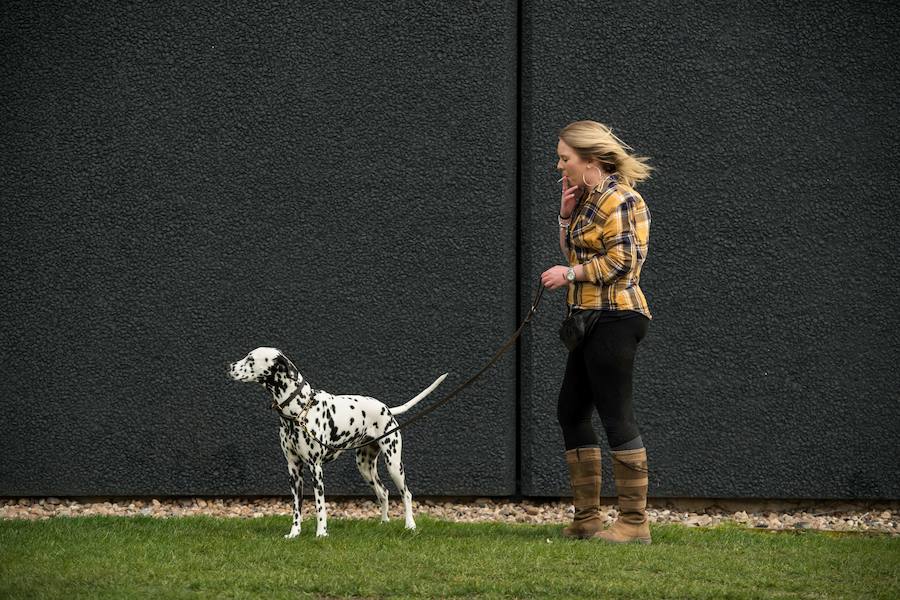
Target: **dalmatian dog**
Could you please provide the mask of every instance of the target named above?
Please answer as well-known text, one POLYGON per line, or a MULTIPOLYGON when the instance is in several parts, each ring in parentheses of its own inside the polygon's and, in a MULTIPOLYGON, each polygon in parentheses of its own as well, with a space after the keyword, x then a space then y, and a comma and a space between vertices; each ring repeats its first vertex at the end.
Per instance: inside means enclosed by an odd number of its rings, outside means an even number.
MULTIPOLYGON (((433 384, 402 406, 390 408, 374 398, 356 395, 334 395, 311 387, 291 361, 278 348, 258 347, 241 360, 229 365, 229 376, 236 381, 259 383, 272 395, 273 406, 279 412, 281 448, 287 461, 293 499, 293 526, 285 538, 297 537, 301 530, 301 510, 303 487, 302 469, 305 464, 313 477, 316 512, 316 538, 327 536, 327 530, 323 475, 323 466, 338 457, 346 447, 358 446, 379 436, 398 425, 394 417, 404 413, 428 395, 443 381, 447 374, 441 375, 433 384)), ((356 464, 363 478, 371 485, 380 504, 383 523, 388 521, 388 491, 379 479, 376 460, 383 452, 388 471, 403 499, 406 529, 415 530, 411 504, 412 496, 406 485, 403 465, 401 460, 402 440, 399 431, 356 449, 356 464)))

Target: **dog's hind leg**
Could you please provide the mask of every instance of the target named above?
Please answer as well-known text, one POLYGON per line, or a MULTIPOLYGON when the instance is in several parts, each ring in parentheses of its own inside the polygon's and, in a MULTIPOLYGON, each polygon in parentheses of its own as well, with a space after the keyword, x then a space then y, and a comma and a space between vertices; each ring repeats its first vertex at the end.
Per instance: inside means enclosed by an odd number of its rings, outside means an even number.
POLYGON ((370 484, 373 489, 380 506, 382 514, 382 522, 386 522, 389 520, 388 511, 388 491, 379 479, 377 467, 377 459, 379 451, 378 445, 373 443, 358 449, 356 455, 356 463, 359 470, 365 481, 370 484))
POLYGON ((299 457, 285 453, 286 458, 288 462, 288 467, 293 498, 293 518, 292 527, 289 533, 283 537, 290 539, 299 535, 301 530, 301 516, 303 485, 303 476, 302 471, 303 463, 299 457))
POLYGON ((379 441, 385 457, 385 461, 390 475, 398 490, 403 501, 405 514, 405 528, 411 530, 416 528, 412 512, 412 496, 406 485, 404 469, 401 459, 402 443, 399 433, 394 433, 379 441))

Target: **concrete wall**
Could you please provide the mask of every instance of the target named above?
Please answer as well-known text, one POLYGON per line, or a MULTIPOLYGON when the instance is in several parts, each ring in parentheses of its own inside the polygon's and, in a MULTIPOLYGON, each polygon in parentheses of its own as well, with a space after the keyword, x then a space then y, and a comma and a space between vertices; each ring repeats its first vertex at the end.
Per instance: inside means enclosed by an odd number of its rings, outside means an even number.
MULTIPOLYGON (((314 385, 334 392, 365 393, 399 405, 448 369, 444 393, 474 372, 517 325, 542 270, 561 261, 556 246, 555 134, 577 117, 604 120, 659 169, 642 190, 654 215, 644 285, 656 318, 637 358, 636 405, 652 466, 651 495, 664 496, 900 498, 894 447, 900 421, 896 243, 898 77, 888 58, 898 54, 894 5, 674 3, 553 3, 537 1, 371 5, 317 2, 219 6, 12 4, 2 12, 2 241, 0 431, 0 495, 287 494, 285 469, 264 391, 226 380, 223 367, 259 344, 281 347, 314 385)), ((517 353, 508 355, 470 390, 405 433, 405 462, 414 494, 555 496, 569 493, 554 406, 565 357, 555 334, 564 298, 551 293, 517 353)), ((327 494, 368 494, 349 457, 343 457, 327 471, 327 494)))
MULTIPOLYGON (((900 377, 894 365, 900 357, 900 323, 897 306, 900 272, 894 255, 900 230, 895 203, 900 194, 898 74, 890 58, 900 55, 898 7, 889 3, 663 2, 633 3, 527 2, 524 19, 522 162, 524 175, 523 261, 530 286, 544 268, 559 261, 555 215, 558 195, 553 172, 555 135, 562 125, 582 117, 603 120, 640 153, 651 155, 658 172, 640 189, 652 211, 651 247, 641 280, 655 318, 636 358, 635 406, 651 465, 650 494, 661 496, 755 497, 897 497, 900 491, 896 444, 900 420, 900 377)), ((564 494, 568 488, 559 430, 551 425, 565 356, 554 338, 554 322, 540 319, 523 355, 523 492, 564 494)), ((603 493, 613 494, 611 477, 606 476, 603 493)))
MULTIPOLYGON (((515 325, 516 267, 516 133, 515 6, 508 3, 472 4, 467 10, 407 3, 390 10, 363 3, 340 8, 331 2, 220 6, 22 4, 3 12, 4 113, 2 350, 3 358, 0 494, 285 494, 287 474, 264 391, 226 380, 224 366, 258 345, 275 345, 287 353, 313 385, 330 391, 371 395, 400 405, 449 370, 445 391, 473 372, 515 325)), ((415 493, 515 493, 515 359, 510 355, 482 384, 406 434, 406 465, 415 493)), ((350 459, 344 457, 328 475, 329 492, 368 492, 350 459)))

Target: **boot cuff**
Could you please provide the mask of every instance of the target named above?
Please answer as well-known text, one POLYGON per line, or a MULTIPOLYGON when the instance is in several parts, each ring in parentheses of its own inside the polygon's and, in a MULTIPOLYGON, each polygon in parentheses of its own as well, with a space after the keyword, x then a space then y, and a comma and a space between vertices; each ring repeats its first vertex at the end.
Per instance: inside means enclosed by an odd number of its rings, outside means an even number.
POLYGON ((588 447, 586 448, 576 448, 566 451, 566 460, 570 465, 581 461, 600 460, 601 458, 601 452, 599 447, 588 447))

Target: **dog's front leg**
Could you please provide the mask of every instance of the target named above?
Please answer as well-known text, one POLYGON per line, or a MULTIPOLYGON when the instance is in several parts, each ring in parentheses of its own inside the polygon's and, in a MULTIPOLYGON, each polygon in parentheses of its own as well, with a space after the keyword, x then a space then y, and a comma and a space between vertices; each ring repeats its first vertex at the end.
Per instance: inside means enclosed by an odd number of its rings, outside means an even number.
POLYGON ((327 530, 326 511, 324 489, 323 469, 320 463, 310 463, 309 467, 313 478, 316 509, 316 538, 328 536, 327 530))
POLYGON ((293 497, 293 521, 290 533, 284 536, 287 540, 299 535, 301 531, 301 517, 303 486, 302 462, 300 458, 296 456, 288 456, 288 467, 290 476, 291 490, 293 497))

